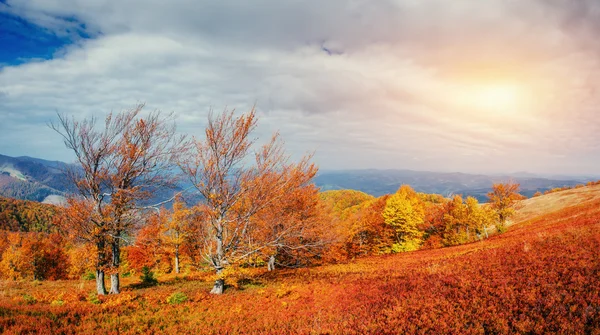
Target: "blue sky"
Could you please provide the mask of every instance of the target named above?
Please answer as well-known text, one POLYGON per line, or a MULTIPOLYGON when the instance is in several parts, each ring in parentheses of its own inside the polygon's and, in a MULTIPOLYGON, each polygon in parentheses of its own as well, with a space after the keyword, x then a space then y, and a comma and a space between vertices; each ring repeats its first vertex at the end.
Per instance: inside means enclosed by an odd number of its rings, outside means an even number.
POLYGON ((600 25, 600 2, 592 0, 472 1, 423 0, 327 1, 224 0, 220 1, 96 0, 1 0, 0 13, 0 153, 13 156, 26 155, 48 159, 73 160, 58 136, 45 126, 59 112, 81 117, 100 116, 146 101, 147 108, 176 112, 179 131, 200 137, 209 109, 235 108, 241 113, 256 105, 260 117, 258 134, 262 139, 279 130, 294 158, 314 150, 316 163, 324 169, 391 168, 444 171, 483 172, 528 171, 542 173, 597 174, 600 163, 600 124, 599 118, 600 44, 596 41, 600 25))

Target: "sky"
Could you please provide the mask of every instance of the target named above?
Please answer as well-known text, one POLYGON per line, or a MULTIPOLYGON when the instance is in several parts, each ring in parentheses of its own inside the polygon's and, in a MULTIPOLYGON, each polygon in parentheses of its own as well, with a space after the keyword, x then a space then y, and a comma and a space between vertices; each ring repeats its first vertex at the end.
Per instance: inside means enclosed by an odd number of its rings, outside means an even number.
POLYGON ((252 0, 138 0, 118 1, 86 0, 0 0, 0 154, 15 156, 25 155, 53 160, 74 161, 58 135, 46 126, 59 112, 82 118, 107 115, 146 102, 146 110, 174 111, 179 132, 202 138, 209 110, 235 109, 240 114, 256 106, 260 120, 257 135, 262 139, 279 130, 293 158, 314 152, 314 162, 322 169, 402 169, 488 173, 528 172, 544 174, 600 174, 600 0, 486 0, 348 0, 309 1, 252 0))

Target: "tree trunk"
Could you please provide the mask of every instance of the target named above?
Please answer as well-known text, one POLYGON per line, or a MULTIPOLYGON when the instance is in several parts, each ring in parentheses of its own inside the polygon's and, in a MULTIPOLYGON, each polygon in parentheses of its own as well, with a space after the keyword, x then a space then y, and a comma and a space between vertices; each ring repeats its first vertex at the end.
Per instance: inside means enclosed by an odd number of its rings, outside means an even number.
POLYGON ((111 244, 112 252, 112 261, 111 268, 116 272, 111 273, 111 281, 110 294, 120 294, 120 279, 118 271, 120 264, 120 239, 114 239, 111 244))
POLYGON ((175 248, 175 271, 178 275, 180 273, 179 262, 179 245, 176 245, 175 248))
POLYGON ((222 273, 223 269, 221 268, 219 269, 217 269, 216 273, 219 278, 216 280, 214 285, 211 291, 209 292, 212 294, 223 294, 225 281, 223 280, 225 279, 220 277, 222 273))
POLYGON ((484 232, 487 240, 488 237, 489 239, 488 231, 487 230, 487 226, 484 226, 484 232))
POLYGON ((105 241, 102 239, 96 242, 97 253, 96 272, 96 287, 98 295, 106 295, 107 293, 104 278, 104 272, 103 268, 105 264, 106 260, 105 247, 105 241))
POLYGON ((215 282, 213 289, 209 292, 212 294, 222 294, 224 290, 224 278, 222 277, 223 269, 224 254, 223 241, 223 235, 222 228, 220 220, 216 234, 216 244, 217 248, 215 257, 213 257, 213 265, 215 268, 218 279, 215 282))
POLYGON ((100 295, 105 295, 107 294, 105 286, 104 277, 104 271, 99 269, 97 269, 96 272, 96 286, 97 294, 100 295))
POLYGON ((273 271, 275 269, 275 265, 276 255, 272 255, 269 257, 268 266, 268 271, 273 271))

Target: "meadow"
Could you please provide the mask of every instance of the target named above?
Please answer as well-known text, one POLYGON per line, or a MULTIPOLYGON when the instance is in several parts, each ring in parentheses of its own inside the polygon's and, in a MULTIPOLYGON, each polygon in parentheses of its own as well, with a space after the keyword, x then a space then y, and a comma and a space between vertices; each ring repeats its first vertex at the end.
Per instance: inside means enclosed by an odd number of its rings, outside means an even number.
POLYGON ((517 222, 504 233, 479 242, 453 247, 363 258, 348 263, 299 269, 287 269, 268 272, 262 269, 250 269, 231 279, 224 295, 210 295, 209 291, 213 284, 211 274, 197 273, 161 276, 157 286, 142 288, 137 277, 124 278, 121 295, 95 296, 93 281, 3 281, 0 293, 0 332, 7 334, 64 334, 87 333, 120 334, 350 334, 424 334, 428 333, 495 334, 600 334, 600 200, 591 200, 517 222))

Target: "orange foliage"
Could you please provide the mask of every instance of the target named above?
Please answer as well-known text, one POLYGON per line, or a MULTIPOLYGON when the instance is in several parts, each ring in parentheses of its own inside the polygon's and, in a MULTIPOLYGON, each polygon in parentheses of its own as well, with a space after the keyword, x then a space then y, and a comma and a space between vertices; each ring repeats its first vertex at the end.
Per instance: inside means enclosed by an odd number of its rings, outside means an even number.
POLYGON ((46 279, 53 280, 67 278, 68 258, 64 251, 64 242, 60 235, 54 233, 50 234, 42 233, 23 233, 13 232, 7 234, 7 245, 3 251, 0 263, 0 273, 3 278, 15 280, 20 279, 25 279, 42 280, 46 279))
POLYGON ((228 333, 297 334, 325 333, 334 334, 420 334, 424 333, 501 334, 559 333, 564 334, 597 334, 600 330, 600 278, 597 274, 600 264, 597 251, 600 247, 600 202, 573 207, 513 226, 505 233, 480 242, 455 247, 378 257, 369 257, 353 263, 266 273, 260 270, 253 270, 237 282, 240 290, 231 290, 225 296, 210 296, 206 290, 212 285, 208 277, 199 276, 190 281, 171 277, 161 278, 161 286, 137 290, 134 280, 124 287, 122 296, 98 297, 98 306, 91 303, 87 293, 92 289, 91 282, 81 289, 78 282, 43 283, 38 285, 24 283, 6 284, 0 298, 0 331, 7 334, 28 333, 177 333, 222 334, 228 333), (188 299, 180 304, 168 303, 175 292, 188 299))

